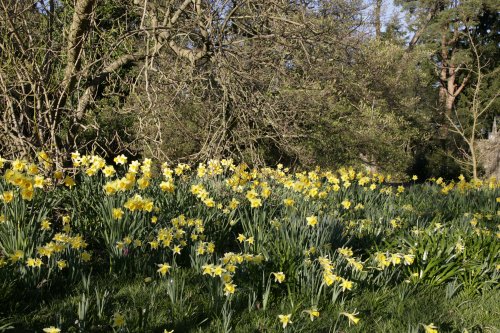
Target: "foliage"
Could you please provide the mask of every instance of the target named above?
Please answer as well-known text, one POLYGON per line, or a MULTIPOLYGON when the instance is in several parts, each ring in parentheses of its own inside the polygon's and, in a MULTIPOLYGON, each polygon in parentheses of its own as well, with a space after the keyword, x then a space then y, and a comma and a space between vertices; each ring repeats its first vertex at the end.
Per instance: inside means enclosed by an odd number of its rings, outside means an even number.
POLYGON ((405 187, 390 185, 390 175, 359 172, 352 168, 341 168, 335 171, 321 168, 293 172, 284 167, 253 169, 229 160, 214 160, 194 166, 186 164, 153 164, 151 160, 131 161, 123 154, 108 163, 100 157, 72 153, 72 169, 52 173, 43 165, 51 162, 46 155, 40 166, 24 160, 0 160, 3 176, 0 183, 0 299, 1 329, 36 331, 53 329, 71 332, 141 332, 254 331, 331 332, 402 331, 417 332, 422 328, 436 327, 440 332, 471 331, 493 331, 499 327, 496 305, 499 299, 499 226, 500 183, 496 180, 467 182, 463 176, 449 183, 440 178, 405 187))

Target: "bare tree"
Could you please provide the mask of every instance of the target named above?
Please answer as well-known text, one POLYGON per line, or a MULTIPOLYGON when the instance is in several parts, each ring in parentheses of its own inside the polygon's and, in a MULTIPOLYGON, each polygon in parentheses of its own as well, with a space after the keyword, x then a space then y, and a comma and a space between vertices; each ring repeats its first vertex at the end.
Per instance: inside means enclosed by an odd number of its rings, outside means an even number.
POLYGON ((263 163, 270 157, 308 160, 304 147, 332 107, 328 99, 317 101, 307 97, 313 94, 327 96, 334 93, 334 83, 367 37, 361 12, 362 1, 208 0, 145 0, 100 2, 92 0, 56 1, 16 1, 0 0, 0 34, 10 37, 0 40, 0 101, 3 112, 0 121, 0 151, 12 156, 44 149, 62 162, 71 150, 99 148, 104 153, 127 149, 164 159, 173 158, 198 159, 227 156, 263 163), (130 117, 134 124, 105 134, 111 124, 98 119, 105 109, 116 115, 114 119, 130 117), (122 138, 134 132, 134 139, 125 142, 122 138), (112 18, 105 18, 103 13, 113 12, 112 18), (121 101, 112 104, 114 98, 121 101))
MULTIPOLYGON (((463 159, 462 163, 471 169, 473 179, 478 179, 478 173, 479 155, 477 144, 478 127, 482 119, 493 104, 500 95, 500 88, 487 99, 481 98, 481 93, 484 88, 485 80, 484 68, 488 65, 481 60, 481 55, 478 50, 477 45, 472 36, 469 28, 465 26, 465 32, 463 33, 466 37, 471 47, 474 58, 474 67, 467 69, 470 71, 466 78, 474 77, 472 98, 469 104, 468 111, 465 117, 458 114, 457 110, 451 115, 446 114, 447 119, 451 127, 451 131, 458 134, 462 138, 466 145, 467 149, 461 149, 463 155, 463 159)), ((490 76, 497 75, 500 69, 498 67, 493 71, 487 74, 490 76)))
MULTIPOLYGON (((225 1, 202 3, 202 16, 196 8, 188 6, 178 21, 178 30, 165 37, 175 42, 173 52, 160 54, 154 59, 154 70, 148 70, 148 75, 140 86, 137 100, 131 100, 130 111, 140 109, 144 111, 138 124, 142 139, 150 154, 164 159, 173 156, 191 159, 203 159, 226 156, 262 163, 271 155, 291 159, 303 155, 295 143, 308 135, 316 116, 311 114, 312 108, 298 108, 284 91, 302 88, 308 77, 319 66, 331 66, 335 48, 339 47, 339 53, 352 48, 358 41, 355 37, 361 22, 352 14, 359 9, 346 3, 342 7, 324 0, 318 8, 285 1, 225 1), (200 19, 205 29, 188 29, 200 19), (169 70, 173 63, 176 71, 169 70)), ((155 16, 157 11, 150 6, 146 16, 146 24, 152 24, 162 21, 162 17, 155 16)))
POLYGON ((52 154, 60 164, 69 149, 75 149, 75 140, 90 102, 99 86, 107 84, 110 77, 125 65, 143 59, 146 54, 136 54, 127 44, 127 35, 134 35, 133 31, 127 31, 114 42, 101 38, 101 29, 95 17, 96 9, 99 4, 94 0, 77 0, 71 8, 57 1, 13 1, 1 0, 0 5, 0 32, 4 38, 0 42, 0 90, 2 113, 0 120, 0 146, 6 155, 28 155, 35 150, 44 150, 52 154))

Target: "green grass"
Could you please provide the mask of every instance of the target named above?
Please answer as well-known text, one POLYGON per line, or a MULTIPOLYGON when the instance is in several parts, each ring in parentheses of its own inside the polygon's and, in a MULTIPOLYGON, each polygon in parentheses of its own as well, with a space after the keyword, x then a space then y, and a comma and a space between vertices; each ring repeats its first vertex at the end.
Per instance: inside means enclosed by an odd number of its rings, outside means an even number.
MULTIPOLYGON (((321 309, 322 316, 329 316, 313 322, 309 322, 300 330, 304 332, 332 332, 336 324, 338 332, 412 332, 411 328, 418 328, 419 323, 433 323, 440 327, 440 332, 464 332, 464 328, 471 332, 497 332, 500 325, 500 293, 496 291, 490 293, 471 295, 461 292, 447 300, 444 287, 430 287, 414 288, 403 285, 392 288, 375 290, 360 290, 342 306, 326 306, 321 309), (342 308, 356 309, 362 319, 358 325, 349 327, 338 314, 342 308)), ((89 293, 89 308, 86 320, 90 323, 84 331, 105 332, 109 331, 108 320, 117 310, 123 312, 132 331, 162 332, 167 327, 177 332, 219 332, 222 325, 222 304, 215 304, 199 295, 200 289, 196 281, 190 281, 185 291, 187 306, 180 308, 173 305, 166 296, 168 280, 148 284, 140 279, 117 279, 110 281, 93 282, 102 293, 106 290, 110 293, 106 301, 102 320, 98 319, 95 291, 89 293)), ((10 318, 11 322, 24 323, 16 325, 16 332, 32 332, 39 331, 49 323, 59 323, 63 326, 74 326, 67 332, 77 332, 74 323, 78 318, 78 306, 85 291, 76 288, 62 295, 47 298, 47 303, 34 305, 25 313, 16 315, 10 318)), ((243 297, 233 299, 231 325, 234 332, 281 332, 281 328, 277 327, 276 319, 282 308, 290 307, 290 300, 275 298, 273 307, 264 311, 258 300, 249 308, 248 300, 243 297)), ((306 314, 297 314, 298 318, 292 318, 306 320, 306 314)), ((294 303, 307 302, 303 299, 295 299, 294 303)), ((201 290, 207 287, 202 285, 201 290)))

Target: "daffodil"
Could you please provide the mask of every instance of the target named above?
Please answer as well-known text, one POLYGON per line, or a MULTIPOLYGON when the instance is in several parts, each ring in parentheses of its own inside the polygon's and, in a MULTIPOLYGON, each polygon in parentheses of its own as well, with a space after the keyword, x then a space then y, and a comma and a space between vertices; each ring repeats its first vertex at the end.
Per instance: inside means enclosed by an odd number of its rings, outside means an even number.
POLYGON ((273 274, 275 278, 275 282, 282 283, 285 279, 285 274, 282 272, 275 272, 271 273, 273 274))
POLYGON ((47 220, 43 220, 41 223, 41 230, 42 230, 46 231, 51 229, 51 222, 47 220))
POLYGON ((39 268, 41 267, 43 263, 41 259, 39 258, 28 258, 26 262, 26 264, 28 267, 39 268))
POLYGON ((361 319, 355 316, 359 313, 357 312, 351 313, 343 312, 339 313, 342 315, 343 315, 348 318, 349 322, 349 326, 352 322, 352 324, 357 325, 360 320, 361 319))
POLYGON ((234 293, 236 289, 236 285, 234 283, 230 282, 226 283, 225 284, 224 289, 226 297, 234 293))
POLYGON ((14 263, 20 260, 24 257, 24 252, 20 250, 15 250, 14 253, 9 256, 10 259, 12 263, 14 263))
POLYGON ((58 260, 57 263, 58 268, 61 270, 67 267, 68 265, 67 266, 67 261, 65 260, 58 260))
POLYGON ((84 262, 87 262, 91 260, 91 255, 90 253, 85 251, 85 253, 84 251, 81 255, 81 257, 84 262))
POLYGON ((262 206, 262 200, 259 198, 251 198, 253 199, 249 199, 249 200, 251 204, 251 208, 257 208, 262 206))
POLYGON ((120 208, 113 208, 112 213, 113 218, 118 220, 122 219, 123 215, 124 215, 124 211, 120 208))
POLYGON ((316 216, 308 216, 310 217, 306 217, 307 225, 313 227, 317 225, 318 224, 318 220, 316 216))
POLYGON ((21 196, 23 200, 30 201, 33 199, 34 193, 34 188, 32 187, 28 187, 30 188, 23 188, 21 191, 21 196))
POLYGON ((343 248, 338 248, 337 251, 342 255, 346 257, 351 257, 353 256, 353 252, 351 248, 347 248, 341 247, 343 248))
POLYGON ((13 200, 14 196, 14 192, 12 191, 5 191, 0 197, 6 204, 11 202, 13 200))
POLYGON ((120 313, 115 313, 113 316, 113 321, 112 326, 116 328, 119 328, 124 326, 125 324, 125 317, 120 313))
POLYGON ((13 161, 11 165, 12 165, 12 169, 15 171, 21 171, 25 168, 26 164, 26 161, 17 159, 13 161))
POLYGON ((311 322, 312 321, 316 318, 319 317, 320 313, 316 308, 312 308, 314 309, 304 310, 305 313, 309 314, 310 318, 311 322))
POLYGON ((425 332, 426 333, 438 333, 437 327, 432 323, 428 325, 422 324, 424 328, 425 332))
POLYGON ((282 327, 285 328, 288 326, 286 325, 293 323, 291 320, 291 318, 292 314, 289 314, 285 315, 278 315, 279 320, 282 324, 282 327))
POLYGON ((102 171, 106 178, 113 176, 116 172, 113 166, 111 165, 107 165, 102 171))
POLYGON ((212 264, 206 264, 208 265, 203 265, 202 268, 203 272, 201 273, 204 275, 209 275, 213 276, 213 269, 214 265, 212 264))
POLYGON ((231 210, 233 210, 237 208, 240 202, 237 199, 233 198, 232 197, 231 201, 228 206, 231 210))
POLYGON ((62 220, 63 224, 69 224, 70 222, 70 217, 67 215, 66 215, 62 217, 62 220))
POLYGON ((127 160, 127 157, 126 156, 122 154, 122 155, 117 156, 114 158, 114 162, 118 165, 122 165, 126 164, 127 160))
POLYGON ((348 209, 351 207, 351 202, 349 200, 345 200, 341 202, 341 204, 343 207, 343 208, 347 210, 348 209))
POLYGON ((172 250, 174 254, 180 254, 181 252, 181 247, 179 245, 175 245, 177 246, 174 246, 172 250))
POLYGON ((53 326, 49 326, 51 327, 45 328, 44 327, 43 332, 48 333, 60 333, 61 331, 60 329, 53 326))
POLYGON ((415 256, 411 254, 407 254, 403 256, 405 266, 406 265, 410 265, 414 262, 415 256))
POLYGON ((168 272, 171 267, 171 266, 165 263, 161 264, 156 265, 160 268, 156 271, 159 273, 163 276, 165 276, 168 272))
POLYGON ((65 187, 66 186, 70 188, 71 188, 76 185, 76 183, 73 178, 69 177, 71 176, 66 176, 64 180, 65 187))
POLYGON ((213 272, 212 270, 213 276, 217 276, 221 277, 224 272, 226 272, 226 269, 225 269, 220 265, 213 267, 213 272))
POLYGON ((353 286, 353 282, 346 279, 342 279, 341 286, 343 291, 347 290, 351 290, 353 286))

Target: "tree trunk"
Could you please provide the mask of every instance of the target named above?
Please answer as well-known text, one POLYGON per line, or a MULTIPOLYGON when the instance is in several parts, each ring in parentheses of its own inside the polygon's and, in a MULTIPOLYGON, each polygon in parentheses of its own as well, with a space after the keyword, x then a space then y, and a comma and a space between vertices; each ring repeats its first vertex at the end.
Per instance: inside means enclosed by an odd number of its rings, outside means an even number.
POLYGON ((382 4, 382 0, 375 0, 374 18, 375 34, 376 38, 379 39, 381 38, 381 14, 382 4))

